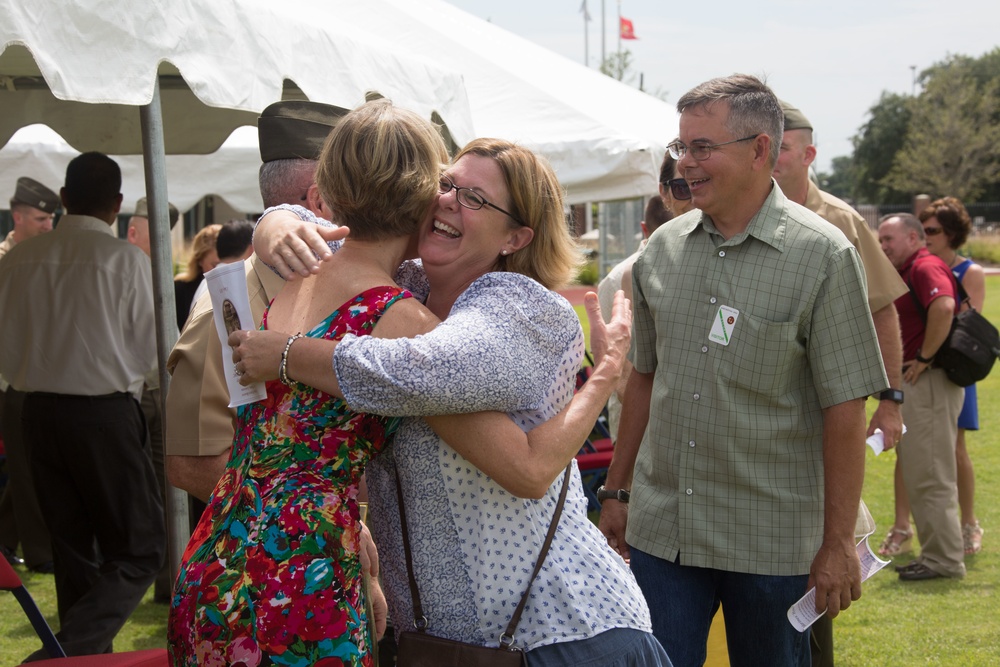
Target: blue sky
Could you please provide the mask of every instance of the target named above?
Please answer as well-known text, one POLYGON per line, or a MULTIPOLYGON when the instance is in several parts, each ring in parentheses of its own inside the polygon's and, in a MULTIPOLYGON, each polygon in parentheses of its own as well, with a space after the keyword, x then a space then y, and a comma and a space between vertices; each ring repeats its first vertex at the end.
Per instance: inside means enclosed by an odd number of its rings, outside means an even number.
MULTIPOLYGON (((820 2, 813 0, 759 0, 755 2, 724 0, 680 3, 663 0, 623 0, 620 13, 632 21, 638 40, 622 42, 632 53, 636 72, 643 72, 646 90, 664 92, 669 103, 701 81, 739 71, 765 77, 778 96, 801 108, 816 128, 817 169, 828 170, 831 158, 852 152, 850 138, 866 120, 866 112, 884 91, 911 93, 913 65, 918 72, 952 53, 976 57, 1000 45, 1000 2, 996 0, 903 1, 887 0, 820 2)), ((582 64, 584 57, 584 27, 579 0, 448 0, 451 4, 582 64)), ((592 20, 588 25, 590 66, 599 66, 601 0, 586 0, 592 20)), ((605 0, 606 50, 617 50, 617 1, 605 0)))

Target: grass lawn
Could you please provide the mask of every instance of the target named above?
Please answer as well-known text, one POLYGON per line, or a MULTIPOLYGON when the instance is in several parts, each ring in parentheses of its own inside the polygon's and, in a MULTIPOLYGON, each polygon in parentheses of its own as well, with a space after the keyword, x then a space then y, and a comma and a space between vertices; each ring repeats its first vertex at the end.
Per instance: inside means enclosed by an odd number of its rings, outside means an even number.
MULTIPOLYGON (((981 432, 968 433, 968 446, 976 471, 976 511, 985 530, 984 549, 979 555, 967 558, 968 576, 960 581, 900 582, 889 566, 865 583, 864 595, 835 621, 836 654, 838 667, 882 667, 886 665, 992 666, 1000 663, 1000 455, 1000 371, 979 385, 981 432)), ((875 458, 869 449, 864 495, 878 526, 871 544, 876 548, 893 520, 892 482, 895 459, 892 451, 875 458)), ((0 594, 0 667, 14 665, 40 645, 12 595, 0 594)), ((167 607, 151 603, 151 591, 116 639, 115 648, 120 651, 165 646, 167 607)), ((57 626, 53 577, 22 572, 25 582, 52 625, 57 626)), ((1000 324, 1000 276, 987 277, 986 317, 1000 324)), ((581 305, 578 309, 586 326, 586 318, 581 305)), ((904 555, 896 562, 907 562, 911 556, 904 555)))

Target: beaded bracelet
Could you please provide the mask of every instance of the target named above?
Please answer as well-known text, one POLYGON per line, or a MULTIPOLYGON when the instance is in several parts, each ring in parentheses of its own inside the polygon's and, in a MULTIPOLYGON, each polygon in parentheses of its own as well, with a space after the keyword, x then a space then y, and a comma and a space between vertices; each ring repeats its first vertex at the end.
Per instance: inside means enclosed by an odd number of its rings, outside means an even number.
POLYGON ((289 337, 282 353, 278 372, 280 381, 287 385, 291 385, 292 381, 287 374, 287 364, 289 351, 294 341, 305 336, 301 333, 297 333, 289 337))

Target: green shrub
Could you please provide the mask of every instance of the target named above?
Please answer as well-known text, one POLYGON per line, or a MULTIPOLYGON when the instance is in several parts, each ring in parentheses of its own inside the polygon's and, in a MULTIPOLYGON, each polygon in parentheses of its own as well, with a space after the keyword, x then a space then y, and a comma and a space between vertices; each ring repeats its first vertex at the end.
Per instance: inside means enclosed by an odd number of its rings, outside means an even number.
POLYGON ((1000 264, 1000 237, 989 235, 977 235, 969 239, 962 250, 962 254, 972 257, 977 263, 994 264, 1000 264))
POLYGON ((599 270, 596 261, 592 260, 582 265, 577 275, 576 282, 583 285, 597 285, 599 278, 599 270))

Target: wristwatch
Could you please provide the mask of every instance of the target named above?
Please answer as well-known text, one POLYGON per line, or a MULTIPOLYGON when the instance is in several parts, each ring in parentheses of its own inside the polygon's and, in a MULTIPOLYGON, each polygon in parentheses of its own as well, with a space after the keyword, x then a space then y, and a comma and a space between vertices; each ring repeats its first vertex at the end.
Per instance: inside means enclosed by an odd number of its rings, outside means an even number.
POLYGON ((890 400, 900 404, 904 404, 904 391, 890 388, 879 393, 878 396, 879 400, 890 400))
POLYGON ((622 503, 628 503, 630 498, 630 492, 624 489, 608 490, 602 485, 597 490, 596 494, 598 501, 603 503, 605 500, 614 499, 622 503))

